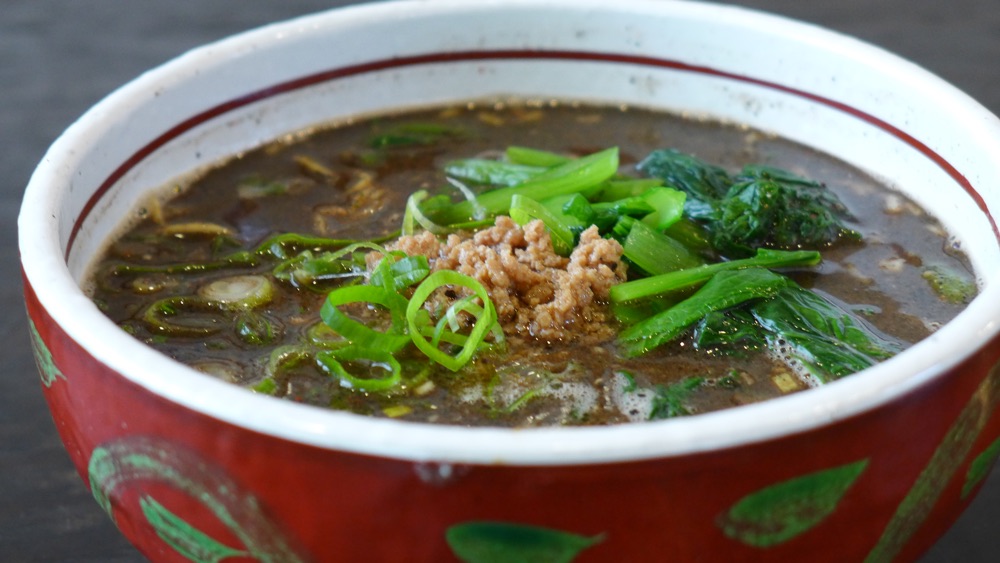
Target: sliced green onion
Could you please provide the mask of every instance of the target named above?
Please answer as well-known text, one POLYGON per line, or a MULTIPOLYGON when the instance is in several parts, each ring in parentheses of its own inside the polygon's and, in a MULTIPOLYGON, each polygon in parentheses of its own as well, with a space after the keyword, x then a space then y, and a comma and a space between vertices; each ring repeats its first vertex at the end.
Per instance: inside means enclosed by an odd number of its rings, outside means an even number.
POLYGON ((414 285, 426 277, 431 272, 427 256, 417 255, 409 256, 405 254, 397 258, 386 255, 376 267, 369 281, 369 285, 384 286, 384 276, 389 275, 392 284, 386 288, 397 292, 410 286, 414 285), (388 267, 382 267, 382 262, 386 263, 388 267))
POLYGON ((466 204, 470 205, 473 211, 471 218, 474 220, 485 220, 489 214, 487 209, 479 202, 476 194, 463 183, 454 178, 449 177, 445 179, 461 193, 466 200, 466 204))
POLYGON ((272 378, 265 378, 251 387, 251 390, 258 393, 270 395, 274 395, 277 390, 277 384, 272 378))
POLYGON ((163 226, 159 229, 159 233, 170 236, 205 236, 209 237, 222 236, 234 236, 234 231, 230 228, 216 223, 193 221, 195 222, 176 223, 163 226))
POLYGON ((301 250, 326 251, 345 249, 349 247, 355 249, 363 247, 373 248, 381 248, 376 243, 394 239, 400 234, 397 232, 366 241, 360 241, 349 239, 333 239, 295 233, 285 233, 272 236, 260 243, 253 252, 258 255, 269 255, 282 260, 290 258, 301 250))
POLYGON ((273 300, 274 288, 268 277, 260 275, 240 275, 216 280, 198 288, 197 293, 199 297, 229 309, 251 309, 265 304, 273 300))
POLYGON ((339 348, 349 345, 349 341, 340 334, 336 332, 323 322, 321 321, 313 324, 306 329, 305 334, 306 340, 311 344, 317 347, 330 349, 339 348))
POLYGON ((426 278, 416 289, 406 309, 406 318, 413 343, 426 355, 452 371, 457 371, 470 361, 479 346, 497 323, 496 311, 485 288, 473 278, 451 270, 439 270, 426 278), (423 305, 435 290, 448 285, 467 288, 483 301, 483 313, 478 316, 464 344, 456 355, 452 356, 442 351, 425 338, 418 323, 423 305))
POLYGON ((364 249, 386 254, 385 248, 373 242, 354 242, 336 250, 316 255, 310 250, 305 250, 292 257, 284 259, 273 269, 272 273, 278 280, 290 282, 300 287, 309 285, 317 281, 360 276, 367 272, 363 262, 355 253, 364 249))
POLYGON ((329 327, 359 347, 383 350, 393 353, 399 350, 409 342, 410 338, 404 333, 403 314, 406 309, 406 299, 394 292, 390 292, 381 287, 362 285, 358 286, 341 287, 330 292, 320 311, 320 317, 329 327), (350 303, 372 303, 380 305, 389 310, 392 320, 392 327, 386 332, 380 332, 350 318, 339 310, 337 306, 350 303))
POLYGON ((242 251, 231 254, 222 259, 209 262, 161 265, 129 264, 121 264, 113 266, 111 273, 115 275, 126 275, 155 273, 172 274, 179 274, 194 273, 238 267, 251 267, 259 264, 259 258, 254 254, 242 251))
POLYGON ((266 368, 267 378, 274 380, 282 371, 311 360, 313 357, 313 351, 308 346, 298 344, 294 345, 285 345, 274 349, 269 356, 266 368))
POLYGON ((383 288, 386 294, 391 294, 398 293, 394 281, 391 268, 391 262, 395 257, 391 254, 386 254, 376 265, 368 281, 368 285, 383 288))
POLYGON ((218 304, 195 297, 183 296, 176 296, 158 300, 147 307, 143 314, 143 320, 152 332, 170 336, 191 337, 202 337, 219 332, 223 326, 220 317, 221 308, 218 304), (176 322, 170 319, 178 315, 183 311, 192 311, 210 315, 207 319, 199 317, 182 317, 185 322, 176 322))
POLYGON ((389 351, 362 347, 353 345, 341 349, 320 351, 316 355, 316 361, 323 369, 340 380, 342 386, 363 391, 385 391, 396 387, 401 381, 401 366, 389 351), (343 362, 349 362, 355 364, 367 364, 374 368, 382 369, 388 372, 387 376, 380 378, 355 376, 344 367, 343 362))
POLYGON ((418 190, 410 195, 407 201, 405 208, 401 233, 408 236, 415 233, 417 225, 430 232, 436 234, 444 234, 450 232, 449 228, 435 223, 424 214, 420 207, 420 203, 426 199, 429 195, 426 190, 418 190))
POLYGON ((305 287, 321 281, 363 276, 367 271, 362 262, 352 258, 342 259, 343 253, 324 253, 317 256, 310 250, 304 250, 294 257, 283 261, 273 268, 272 275, 278 280, 288 282, 297 287, 305 287))

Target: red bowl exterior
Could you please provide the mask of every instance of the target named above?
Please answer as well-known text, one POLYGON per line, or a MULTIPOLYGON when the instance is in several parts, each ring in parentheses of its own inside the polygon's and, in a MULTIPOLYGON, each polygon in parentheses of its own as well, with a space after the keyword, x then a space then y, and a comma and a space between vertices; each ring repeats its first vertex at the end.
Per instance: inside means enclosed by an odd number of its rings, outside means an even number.
POLYGON ((96 360, 52 320, 25 279, 25 295, 45 395, 60 434, 79 473, 123 533, 148 557, 161 562, 239 553, 264 561, 452 561, 461 553, 474 562, 476 546, 499 547, 510 556, 548 548, 564 554, 562 561, 910 561, 927 549, 969 503, 1000 449, 1000 418, 995 411, 1000 394, 999 347, 995 341, 924 386, 881 407, 801 433, 718 451, 628 462, 550 466, 428 464, 319 448, 255 432, 201 414, 151 393, 96 360))

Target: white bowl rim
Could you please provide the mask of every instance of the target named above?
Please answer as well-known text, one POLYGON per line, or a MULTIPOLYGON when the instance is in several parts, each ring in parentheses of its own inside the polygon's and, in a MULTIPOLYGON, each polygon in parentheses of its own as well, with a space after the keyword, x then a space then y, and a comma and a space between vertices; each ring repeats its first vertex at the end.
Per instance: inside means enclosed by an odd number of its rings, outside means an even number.
MULTIPOLYGON (((988 283, 974 302, 960 317, 900 356, 865 371, 864 377, 853 377, 830 384, 823 389, 684 419, 605 427, 515 429, 442 426, 372 418, 275 400, 205 376, 160 354, 128 336, 107 319, 80 290, 66 268, 54 214, 58 211, 56 187, 68 183, 63 161, 77 143, 84 142, 107 112, 159 78, 192 66, 209 53, 205 45, 144 74, 105 98, 74 123, 50 148, 29 183, 19 221, 22 270, 44 308, 64 331, 99 361, 158 396, 227 423, 286 440, 323 448, 420 462, 528 465, 556 465, 629 461, 675 456, 741 446, 810 430, 872 410, 938 378, 995 337, 999 329, 990 311, 1000 311, 1000 284, 988 283)), ((831 31, 754 10, 694 2, 656 2, 652 0, 622 0, 619 8, 654 4, 713 17, 723 17, 812 33, 813 40, 858 49, 884 64, 903 64, 916 78, 948 93, 953 104, 982 119, 996 137, 995 117, 972 100, 929 73, 885 51, 831 31)), ((470 4, 459 0, 405 0, 351 6, 320 14, 326 18, 349 13, 360 21, 376 19, 394 10, 470 10, 470 4)), ((257 48, 277 40, 279 30, 298 19, 245 32, 210 45, 214 57, 254 44, 257 48)), ((548 0, 545 5, 561 4, 578 9, 607 4, 597 0, 548 0)), ((534 4, 533 0, 483 3, 477 6, 512 4, 534 4)))

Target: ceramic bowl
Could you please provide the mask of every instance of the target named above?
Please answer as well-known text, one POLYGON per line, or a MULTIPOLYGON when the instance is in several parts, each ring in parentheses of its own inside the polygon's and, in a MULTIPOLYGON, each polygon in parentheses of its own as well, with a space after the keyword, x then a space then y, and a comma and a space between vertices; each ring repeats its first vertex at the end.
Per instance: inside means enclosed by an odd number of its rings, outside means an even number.
POLYGON ((809 25, 742 9, 698 3, 633 0, 443 0, 378 3, 342 9, 257 29, 190 52, 134 80, 96 105, 56 141, 30 180, 19 221, 25 297, 44 391, 65 446, 96 499, 129 539, 151 560, 212 560, 240 554, 266 561, 653 561, 904 561, 916 558, 951 524, 976 491, 998 452, 1000 249, 996 215, 1000 207, 1000 121, 954 88, 916 66, 864 43, 809 25), (923 342, 874 368, 818 389, 754 405, 677 420, 597 428, 502 429, 432 426, 332 412, 262 396, 202 375, 142 345, 105 318, 79 287, 96 252, 146 192, 225 157, 316 124, 356 115, 503 96, 637 105, 737 122, 814 146, 889 182, 938 216, 970 258, 980 277, 981 293, 967 310, 923 342))

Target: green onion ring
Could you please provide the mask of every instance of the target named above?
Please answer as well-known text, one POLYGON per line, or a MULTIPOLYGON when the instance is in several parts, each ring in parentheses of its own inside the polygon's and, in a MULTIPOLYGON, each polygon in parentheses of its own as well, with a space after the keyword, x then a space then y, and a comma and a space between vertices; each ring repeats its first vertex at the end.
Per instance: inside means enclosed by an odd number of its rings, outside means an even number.
POLYGON ((389 351, 355 346, 350 346, 336 350, 330 350, 318 352, 315 357, 322 368, 339 379, 344 386, 365 391, 385 391, 397 386, 401 381, 401 365, 389 351), (389 375, 383 378, 362 378, 351 375, 344 367, 340 361, 368 361, 374 364, 381 364, 388 368, 389 375))
POLYGON ((485 288, 473 278, 451 270, 440 270, 427 277, 416 289, 406 309, 406 317, 412 341, 424 354, 452 371, 458 371, 468 362, 497 322, 496 310, 485 288), (484 302, 483 313, 478 317, 458 355, 452 356, 443 352, 426 339, 422 333, 418 324, 418 315, 426 301, 435 290, 446 285, 451 285, 465 287, 473 291, 484 302))
POLYGON ((382 287, 359 285, 338 288, 330 292, 320 311, 320 317, 329 327, 357 346, 387 351, 391 353, 398 351, 410 341, 410 337, 404 334, 403 314, 406 307, 406 300, 397 293, 387 291, 382 287), (387 332, 376 331, 350 318, 339 310, 336 306, 354 302, 372 303, 381 305, 389 310, 392 318, 392 328, 387 332))

